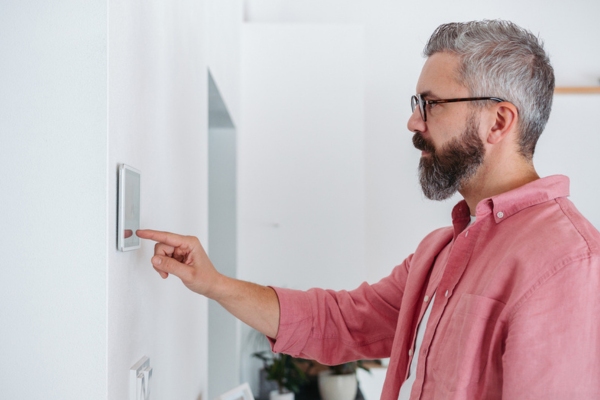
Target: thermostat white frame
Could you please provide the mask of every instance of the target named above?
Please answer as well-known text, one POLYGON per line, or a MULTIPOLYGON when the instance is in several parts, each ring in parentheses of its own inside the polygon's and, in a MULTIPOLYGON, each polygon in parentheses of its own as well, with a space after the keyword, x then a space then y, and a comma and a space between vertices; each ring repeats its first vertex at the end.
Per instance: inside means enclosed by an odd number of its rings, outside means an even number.
POLYGON ((141 247, 141 239, 135 234, 136 230, 140 228, 140 222, 141 172, 134 168, 125 164, 119 164, 118 180, 117 243, 117 249, 121 251, 128 251, 137 249, 141 247), (138 240, 126 240, 125 235, 125 230, 131 228, 132 232, 132 237, 138 240), (133 213, 133 220, 126 215, 128 205, 130 208, 130 214, 133 213), (129 179, 126 177, 130 175, 129 179))

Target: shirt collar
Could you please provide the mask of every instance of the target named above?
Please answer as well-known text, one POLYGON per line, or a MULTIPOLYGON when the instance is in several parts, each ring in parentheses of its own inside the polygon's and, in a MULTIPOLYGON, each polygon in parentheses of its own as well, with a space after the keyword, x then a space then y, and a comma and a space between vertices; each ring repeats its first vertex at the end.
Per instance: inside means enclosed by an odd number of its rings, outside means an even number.
MULTIPOLYGON (((563 175, 555 175, 541 178, 517 188, 483 200, 479 202, 476 208, 476 215, 478 219, 483 216, 492 213, 496 223, 500 223, 523 209, 543 203, 561 197, 566 197, 570 195, 569 186, 569 178, 563 175)), ((453 209, 452 216, 454 225, 462 225, 466 223, 470 220, 470 212, 466 201, 462 200, 453 209)))

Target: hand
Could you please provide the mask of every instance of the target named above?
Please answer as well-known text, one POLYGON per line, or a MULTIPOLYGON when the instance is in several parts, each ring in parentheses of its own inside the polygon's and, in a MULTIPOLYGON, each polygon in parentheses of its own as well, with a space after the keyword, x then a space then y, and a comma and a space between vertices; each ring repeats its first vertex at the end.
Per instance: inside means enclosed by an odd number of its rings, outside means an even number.
POLYGON ((180 278, 185 285, 191 290, 195 292, 209 297, 214 285, 216 284, 221 276, 212 264, 198 239, 192 236, 183 236, 171 233, 151 230, 138 230, 136 233, 138 237, 152 240, 158 242, 155 246, 154 256, 151 260, 153 266, 163 279, 167 278, 170 273, 180 278))
POLYGON ((150 239, 158 242, 155 247, 155 254, 151 260, 154 267, 163 278, 167 278, 169 273, 179 277, 188 288, 193 291, 217 301, 232 314, 247 324, 270 337, 275 338, 278 332, 280 313, 279 301, 274 289, 264 286, 231 278, 221 274, 215 269, 197 238, 190 236, 182 236, 171 233, 148 230, 137 230, 137 236, 143 239, 150 239))

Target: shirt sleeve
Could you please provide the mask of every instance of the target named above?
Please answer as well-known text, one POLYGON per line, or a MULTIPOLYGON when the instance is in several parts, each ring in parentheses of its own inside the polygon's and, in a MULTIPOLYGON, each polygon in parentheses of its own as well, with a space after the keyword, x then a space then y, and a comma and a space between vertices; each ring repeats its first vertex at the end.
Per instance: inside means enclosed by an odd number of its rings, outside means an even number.
POLYGON ((338 291, 319 289, 303 291, 279 288, 274 288, 279 299, 281 312, 279 328, 276 339, 270 339, 273 351, 286 353, 296 357, 314 359, 322 363, 333 365, 354 360, 390 357, 400 306, 408 273, 411 256, 393 270, 391 275, 372 285, 364 283, 353 291, 338 291))
POLYGON ((502 361, 504 371, 503 398, 512 400, 525 399, 585 399, 600 398, 600 260, 593 258, 589 258, 552 270, 545 279, 532 289, 529 297, 525 299, 509 321, 506 345, 502 361))

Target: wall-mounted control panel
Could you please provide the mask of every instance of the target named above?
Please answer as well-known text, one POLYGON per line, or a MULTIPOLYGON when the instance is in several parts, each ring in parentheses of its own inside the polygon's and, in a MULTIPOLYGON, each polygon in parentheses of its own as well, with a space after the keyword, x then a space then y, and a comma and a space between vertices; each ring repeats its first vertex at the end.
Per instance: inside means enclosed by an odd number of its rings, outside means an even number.
POLYGON ((152 376, 152 369, 150 366, 150 359, 146 355, 130 368, 129 400, 150 400, 150 384, 152 376))
POLYGON ((117 249, 121 251, 128 251, 140 248, 141 244, 140 238, 136 235, 136 231, 140 228, 140 189, 141 173, 136 169, 124 164, 120 164, 118 174, 118 209, 117 236, 117 249))

